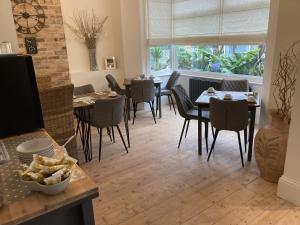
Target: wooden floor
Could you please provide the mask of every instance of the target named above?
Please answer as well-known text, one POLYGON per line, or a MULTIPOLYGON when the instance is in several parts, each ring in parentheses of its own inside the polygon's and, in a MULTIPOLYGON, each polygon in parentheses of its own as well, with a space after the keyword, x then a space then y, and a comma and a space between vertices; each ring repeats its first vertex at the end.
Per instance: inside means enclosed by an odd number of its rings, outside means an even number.
MULTIPOLYGON (((243 169, 241 165, 236 134, 228 132, 221 132, 210 161, 206 161, 207 157, 206 153, 199 157, 197 153, 197 123, 193 120, 187 138, 182 142, 181 149, 176 149, 183 121, 179 115, 175 116, 166 106, 163 110, 163 118, 155 125, 149 111, 139 111, 137 117, 135 125, 130 125, 132 146, 127 155, 118 136, 115 144, 110 143, 108 136, 105 136, 102 153, 102 161, 98 163, 98 135, 95 129, 93 133, 94 153, 94 161, 82 165, 83 169, 96 181, 99 186, 101 196, 93 201, 96 225, 113 225, 117 224, 124 225, 189 225, 212 224, 225 225, 268 224, 285 225, 300 224, 300 207, 296 207, 276 196, 277 185, 266 182, 260 178, 254 159, 251 163, 246 163, 243 169)), ((212 138, 210 133, 210 144, 212 138)))

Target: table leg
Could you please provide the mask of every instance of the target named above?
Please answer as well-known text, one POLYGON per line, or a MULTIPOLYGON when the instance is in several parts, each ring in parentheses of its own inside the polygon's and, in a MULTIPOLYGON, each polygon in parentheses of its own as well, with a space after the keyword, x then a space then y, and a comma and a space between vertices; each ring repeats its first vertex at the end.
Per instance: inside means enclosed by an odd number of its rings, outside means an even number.
POLYGON ((128 144, 128 148, 130 148, 130 142, 129 129, 128 120, 128 116, 129 112, 127 106, 125 106, 124 113, 124 120, 126 133, 128 144))
POLYGON ((127 102, 126 100, 128 115, 128 120, 130 120, 130 96, 129 98, 130 94, 130 87, 128 86, 124 87, 126 88, 127 102))
POLYGON ((200 105, 198 105, 198 154, 201 155, 202 155, 202 119, 201 121, 202 115, 202 109, 200 105))
POLYGON ((255 121, 256 113, 256 108, 254 107, 255 108, 251 109, 250 113, 250 117, 249 134, 249 138, 248 155, 248 161, 251 161, 252 155, 253 142, 254 136, 255 121))
POLYGON ((159 102, 159 118, 162 118, 162 108, 161 93, 161 84, 159 84, 158 87, 159 102))

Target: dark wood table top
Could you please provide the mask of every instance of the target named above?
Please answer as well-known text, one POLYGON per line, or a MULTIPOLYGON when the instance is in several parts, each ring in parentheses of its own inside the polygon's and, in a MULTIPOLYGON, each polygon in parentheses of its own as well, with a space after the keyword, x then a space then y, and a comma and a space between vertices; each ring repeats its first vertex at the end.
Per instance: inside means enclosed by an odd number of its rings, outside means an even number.
MULTIPOLYGON (((132 79, 125 79, 123 84, 125 85, 123 86, 130 86, 132 81, 132 80, 136 80, 134 78, 132 79)), ((164 82, 160 79, 158 78, 157 78, 154 79, 154 84, 160 84, 164 82)))
MULTIPOLYGON (((253 92, 239 92, 221 91, 217 91, 214 93, 207 93, 207 91, 204 91, 198 98, 195 103, 199 105, 209 107, 210 102, 210 98, 212 97, 220 99, 224 99, 224 95, 227 94, 231 94, 232 98, 232 100, 247 100, 249 95, 253 95, 253 92)), ((256 101, 255 103, 251 102, 249 102, 249 107, 260 107, 260 97, 258 96, 256 96, 256 101)))
POLYGON ((73 107, 74 109, 78 108, 91 107, 95 104, 95 101, 101 99, 106 100, 104 99, 109 99, 114 98, 109 96, 110 91, 100 91, 102 92, 97 92, 89 93, 82 95, 75 96, 75 97, 73 100, 73 107))

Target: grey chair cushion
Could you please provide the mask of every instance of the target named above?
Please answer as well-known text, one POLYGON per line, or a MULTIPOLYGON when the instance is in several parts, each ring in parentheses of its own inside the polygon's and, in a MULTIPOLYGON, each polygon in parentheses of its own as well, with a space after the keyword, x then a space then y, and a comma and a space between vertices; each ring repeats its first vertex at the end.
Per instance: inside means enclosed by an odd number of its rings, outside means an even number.
MULTIPOLYGON (((197 120, 198 118, 198 110, 196 109, 191 109, 187 111, 187 117, 188 119, 192 119, 197 120)), ((202 111, 202 120, 205 121, 209 121, 210 119, 209 111, 202 111)))
MULTIPOLYGON (((165 89, 161 89, 161 94, 162 96, 171 95, 172 94, 171 90, 167 89, 163 88, 165 89)), ((156 90, 156 96, 159 96, 158 90, 156 90)))

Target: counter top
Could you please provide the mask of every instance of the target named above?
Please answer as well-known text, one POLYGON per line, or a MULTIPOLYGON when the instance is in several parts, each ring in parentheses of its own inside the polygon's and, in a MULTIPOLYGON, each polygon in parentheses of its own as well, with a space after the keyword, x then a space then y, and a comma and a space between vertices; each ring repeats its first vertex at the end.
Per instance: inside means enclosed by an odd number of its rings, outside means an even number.
MULTIPOLYGON (((12 162, 8 162, 7 165, 0 165, 0 173, 3 181, 4 189, 4 206, 0 210, 0 225, 6 225, 19 224, 35 218, 71 204, 82 199, 87 198, 91 199, 97 197, 99 194, 97 185, 83 172, 79 166, 76 166, 72 174, 70 183, 65 191, 54 196, 49 196, 38 192, 24 191, 20 198, 13 198, 9 200, 5 199, 6 192, 8 188, 5 188, 6 179, 11 179, 9 173, 4 173, 4 166, 9 166, 9 164, 13 165, 20 164, 15 156, 10 158, 12 162)), ((30 139, 34 137, 49 136, 46 131, 40 130, 32 133, 1 139, 5 143, 9 143, 13 142, 17 145, 27 139, 30 139)), ((56 150, 55 154, 59 154, 63 153, 63 149, 55 143, 54 145, 56 150)), ((19 189, 20 191, 23 186, 17 185, 19 189)), ((10 152, 12 149, 7 148, 10 152)))

